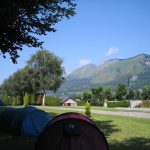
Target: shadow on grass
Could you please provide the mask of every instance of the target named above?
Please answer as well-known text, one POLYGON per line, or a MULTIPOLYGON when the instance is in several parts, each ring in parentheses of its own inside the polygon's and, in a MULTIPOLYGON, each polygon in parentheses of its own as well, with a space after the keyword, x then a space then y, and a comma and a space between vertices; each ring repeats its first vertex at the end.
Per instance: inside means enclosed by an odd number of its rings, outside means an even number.
MULTIPOLYGON (((35 143, 38 137, 30 136, 24 136, 13 134, 11 130, 4 131, 0 129, 0 150, 8 150, 12 149, 17 150, 34 150, 35 143)), ((49 115, 53 117, 57 115, 56 113, 49 113, 49 115)), ((1 109, 2 111, 2 108, 1 109)))
POLYGON ((96 124, 98 128, 102 131, 105 136, 105 137, 109 137, 112 133, 117 132, 121 131, 119 130, 121 129, 118 129, 116 125, 114 125, 112 120, 102 121, 93 120, 96 124))
POLYGON ((8 150, 12 149, 17 150, 33 150, 34 148, 35 143, 37 139, 37 137, 28 137, 16 135, 5 133, 4 134, 1 130, 0 135, 0 150, 8 150))
POLYGON ((50 116, 54 117, 59 114, 52 112, 47 112, 50 116))
POLYGON ((147 139, 142 137, 139 137, 135 138, 131 138, 126 140, 122 142, 115 141, 110 143, 109 146, 110 150, 150 150, 150 139, 147 139))

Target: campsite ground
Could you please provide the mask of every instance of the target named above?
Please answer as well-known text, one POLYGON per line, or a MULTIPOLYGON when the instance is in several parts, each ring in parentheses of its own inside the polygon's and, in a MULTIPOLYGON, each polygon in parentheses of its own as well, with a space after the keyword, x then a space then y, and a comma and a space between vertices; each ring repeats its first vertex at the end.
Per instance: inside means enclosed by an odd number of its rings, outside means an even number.
MULTIPOLYGON (((94 114, 93 112, 91 119, 95 121, 98 127, 105 135, 109 144, 110 150, 134 150, 132 149, 141 150, 149 150, 150 148, 150 119, 138 118, 125 117, 121 116, 117 116, 98 114, 94 114)), ((10 134, 4 134, 1 130, 0 135, 0 149, 3 150, 13 149, 20 150, 26 150, 24 149, 32 150, 34 149, 34 145, 37 138, 31 137, 23 137, 10 134)), ((49 109, 43 108, 41 108, 49 113, 54 116, 61 113, 71 111, 69 110, 59 110, 48 108, 49 109)))
MULTIPOLYGON (((142 118, 149 118, 150 120, 150 111, 147 111, 150 109, 143 110, 145 109, 140 110, 136 110, 130 109, 132 110, 126 109, 128 110, 124 109, 109 108, 99 107, 91 107, 91 112, 95 114, 113 115, 118 116, 125 116, 129 117, 142 118)), ((77 106, 71 107, 61 107, 63 106, 57 107, 41 106, 37 108, 50 109, 63 110, 83 112, 84 113, 85 109, 86 108, 82 106, 76 107, 77 106)))

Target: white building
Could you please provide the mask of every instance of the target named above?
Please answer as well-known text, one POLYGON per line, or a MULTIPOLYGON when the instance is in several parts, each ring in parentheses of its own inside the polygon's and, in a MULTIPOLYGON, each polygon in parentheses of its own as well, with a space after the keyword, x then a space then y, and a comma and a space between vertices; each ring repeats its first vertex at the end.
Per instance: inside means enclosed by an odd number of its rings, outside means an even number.
POLYGON ((72 98, 68 98, 63 100, 60 102, 64 105, 62 106, 77 106, 77 100, 71 99, 72 98))

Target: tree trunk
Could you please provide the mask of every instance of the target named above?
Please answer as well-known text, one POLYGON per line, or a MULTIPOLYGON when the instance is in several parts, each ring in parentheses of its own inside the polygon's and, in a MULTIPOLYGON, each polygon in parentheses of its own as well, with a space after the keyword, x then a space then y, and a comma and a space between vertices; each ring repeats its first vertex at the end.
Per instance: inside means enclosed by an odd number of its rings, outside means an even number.
POLYGON ((43 94, 42 106, 45 106, 45 99, 46 93, 44 89, 43 88, 44 96, 43 94))

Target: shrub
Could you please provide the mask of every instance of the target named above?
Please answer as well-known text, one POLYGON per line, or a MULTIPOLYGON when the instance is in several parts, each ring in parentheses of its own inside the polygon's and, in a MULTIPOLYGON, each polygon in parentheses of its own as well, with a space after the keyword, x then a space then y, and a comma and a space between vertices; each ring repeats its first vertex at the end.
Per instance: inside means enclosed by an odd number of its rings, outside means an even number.
POLYGON ((27 93, 25 93, 24 100, 24 106, 28 106, 29 102, 29 97, 27 93))
POLYGON ((89 117, 91 117, 91 116, 90 103, 87 101, 85 104, 85 115, 89 117))
POLYGON ((108 107, 129 107, 130 105, 130 101, 124 100, 126 101, 108 101, 107 104, 108 107))
POLYGON ((83 100, 77 102, 78 106, 85 106, 85 101, 81 101, 83 100))
POLYGON ((12 98, 6 95, 4 97, 4 104, 7 105, 12 105, 13 100, 12 99, 12 98))
POLYGON ((147 100, 143 101, 143 102, 139 104, 139 107, 146 108, 150 108, 150 101, 148 100, 147 100))
POLYGON ((21 105, 21 101, 19 96, 15 97, 13 97, 13 100, 12 105, 15 105, 13 106, 17 105, 21 105))
POLYGON ((32 94, 28 94, 28 105, 31 105, 32 94))
POLYGON ((52 96, 46 96, 45 99, 45 105, 48 106, 60 106, 61 105, 60 101, 62 100, 58 97, 52 96))
POLYGON ((16 105, 21 105, 21 98, 22 97, 18 96, 16 98, 16 105))
POLYGON ((37 105, 37 99, 38 101, 37 96, 34 92, 31 96, 31 102, 30 100, 31 105, 37 105))
POLYGON ((16 98, 14 96, 13 99, 12 105, 15 106, 16 104, 16 98))

